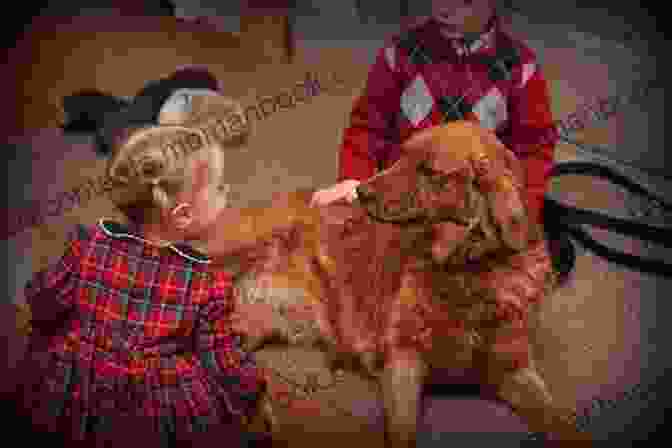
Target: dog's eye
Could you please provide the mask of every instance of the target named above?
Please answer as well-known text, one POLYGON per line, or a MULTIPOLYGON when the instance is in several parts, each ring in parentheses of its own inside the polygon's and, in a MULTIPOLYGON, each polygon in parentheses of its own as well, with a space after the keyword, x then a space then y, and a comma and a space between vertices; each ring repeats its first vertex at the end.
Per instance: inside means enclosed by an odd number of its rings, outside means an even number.
POLYGON ((423 162, 418 165, 418 170, 420 174, 427 178, 428 182, 435 188, 445 189, 449 185, 451 176, 450 175, 446 175, 441 172, 430 167, 427 162, 423 162))
POLYGON ((424 175, 430 177, 434 176, 439 173, 438 172, 430 167, 430 165, 426 162, 421 162, 418 166, 418 172, 419 172, 424 175))
POLYGON ((432 183, 437 186, 441 188, 445 188, 449 186, 450 178, 449 176, 437 176, 432 179, 432 183))

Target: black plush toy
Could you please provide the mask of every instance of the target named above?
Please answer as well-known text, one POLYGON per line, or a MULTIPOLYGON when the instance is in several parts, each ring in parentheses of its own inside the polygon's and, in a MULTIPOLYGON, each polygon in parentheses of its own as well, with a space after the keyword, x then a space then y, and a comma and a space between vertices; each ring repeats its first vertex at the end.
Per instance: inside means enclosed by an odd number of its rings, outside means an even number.
POLYGON ((159 113, 170 98, 178 91, 183 89, 221 92, 221 88, 216 78, 204 67, 185 67, 178 70, 168 77, 149 82, 130 100, 94 89, 83 89, 63 99, 63 109, 66 115, 66 120, 62 127, 64 134, 87 134, 95 136, 95 152, 101 156, 106 157, 111 153, 111 146, 120 130, 157 125, 159 113))

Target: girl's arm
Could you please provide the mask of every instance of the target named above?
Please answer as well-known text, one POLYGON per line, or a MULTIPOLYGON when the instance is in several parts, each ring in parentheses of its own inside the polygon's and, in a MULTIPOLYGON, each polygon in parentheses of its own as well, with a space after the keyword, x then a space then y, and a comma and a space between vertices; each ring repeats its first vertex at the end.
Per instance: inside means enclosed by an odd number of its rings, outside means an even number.
POLYGON ((228 411, 235 415, 244 415, 249 417, 254 415, 265 384, 262 373, 258 368, 253 354, 246 352, 242 349, 239 336, 232 331, 232 313, 234 309, 232 278, 229 274, 223 271, 213 271, 214 283, 209 300, 199 314, 197 326, 196 344, 197 356, 210 376, 219 386, 220 395, 225 399, 228 411))
POLYGON ((84 226, 78 225, 68 236, 65 253, 57 262, 34 274, 31 280, 27 282, 24 290, 26 302, 32 314, 32 322, 35 327, 60 319, 63 312, 71 308, 74 303, 73 291, 76 285, 74 274, 75 270, 79 267, 83 249, 90 237, 88 232, 84 226))

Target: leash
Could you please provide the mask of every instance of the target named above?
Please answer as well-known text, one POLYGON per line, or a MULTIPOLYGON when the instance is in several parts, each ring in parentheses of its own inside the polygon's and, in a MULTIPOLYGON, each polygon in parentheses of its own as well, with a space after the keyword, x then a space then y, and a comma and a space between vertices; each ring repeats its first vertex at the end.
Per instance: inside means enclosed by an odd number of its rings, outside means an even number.
MULTIPOLYGON (((617 217, 601 212, 576 208, 562 203, 546 194, 544 205, 544 220, 549 241, 555 241, 557 245, 553 255, 555 265, 563 277, 571 272, 575 266, 576 254, 572 239, 597 255, 609 261, 631 269, 672 278, 672 264, 618 251, 598 242, 591 237, 585 226, 593 226, 638 239, 652 242, 668 247, 672 247, 672 239, 668 236, 672 229, 617 217)), ((577 175, 590 176, 605 179, 625 189, 630 193, 642 196, 655 208, 668 213, 672 212, 672 205, 663 198, 631 179, 602 164, 583 162, 565 162, 554 166, 549 178, 555 178, 568 175, 577 175)))

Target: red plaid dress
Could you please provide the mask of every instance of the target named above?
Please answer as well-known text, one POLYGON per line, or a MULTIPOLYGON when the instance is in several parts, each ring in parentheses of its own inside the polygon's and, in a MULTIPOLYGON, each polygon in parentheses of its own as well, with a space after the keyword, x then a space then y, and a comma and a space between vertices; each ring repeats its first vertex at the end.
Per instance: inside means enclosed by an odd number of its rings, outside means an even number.
POLYGON ((553 151, 558 137, 553 122, 546 82, 533 51, 522 43, 514 40, 500 30, 495 19, 487 32, 470 44, 444 38, 439 32, 438 24, 431 22, 394 37, 380 51, 370 71, 364 93, 356 102, 351 113, 351 124, 345 131, 339 159, 339 181, 347 179, 367 180, 379 169, 391 166, 400 157, 399 144, 417 131, 451 120, 472 119, 494 132, 521 160, 525 168, 527 196, 530 213, 541 221, 543 198, 553 161, 553 151))
MULTIPOLYGON (((32 309, 34 331, 26 361, 23 392, 24 406, 31 410, 33 422, 81 441, 110 439, 124 440, 133 447, 147 439, 163 443, 224 428, 232 436, 240 435, 242 417, 253 411, 264 383, 253 357, 240 349, 238 337, 230 331, 230 315, 233 306, 230 274, 210 268, 206 258, 192 251, 197 260, 190 260, 169 248, 158 248, 127 237, 108 236, 99 225, 95 227, 78 226, 70 236, 65 254, 57 263, 36 274, 26 287, 26 298, 32 309)), ((116 225, 128 234, 137 229, 116 225)))

